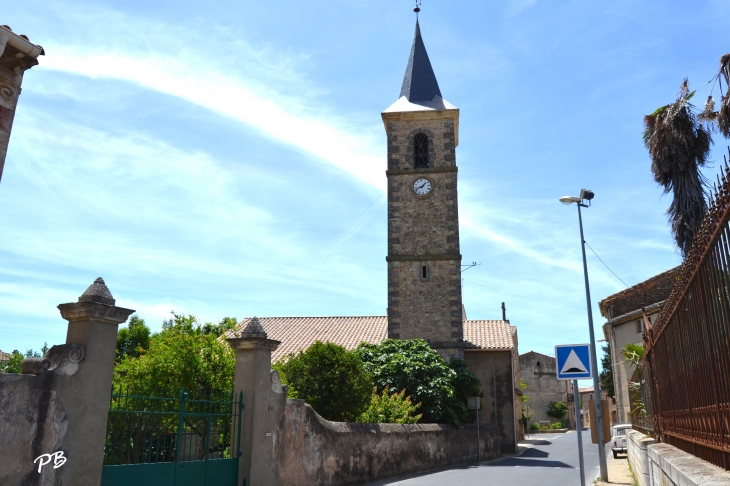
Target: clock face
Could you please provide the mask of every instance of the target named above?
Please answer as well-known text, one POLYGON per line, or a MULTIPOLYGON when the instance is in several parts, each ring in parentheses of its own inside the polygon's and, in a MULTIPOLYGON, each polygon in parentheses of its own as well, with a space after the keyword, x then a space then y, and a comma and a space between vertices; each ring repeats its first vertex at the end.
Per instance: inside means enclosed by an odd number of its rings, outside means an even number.
POLYGON ((429 179, 424 178, 420 178, 415 180, 413 184, 413 190, 416 194, 420 196, 424 196, 430 193, 432 189, 432 185, 429 179))

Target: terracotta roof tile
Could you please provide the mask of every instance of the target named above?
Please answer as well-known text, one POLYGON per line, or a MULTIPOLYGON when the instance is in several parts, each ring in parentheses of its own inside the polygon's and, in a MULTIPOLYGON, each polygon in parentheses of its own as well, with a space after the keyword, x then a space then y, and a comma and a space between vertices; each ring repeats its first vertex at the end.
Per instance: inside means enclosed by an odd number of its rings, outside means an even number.
POLYGON ((510 325, 507 321, 497 320, 468 320, 464 322, 464 338, 467 343, 466 349, 505 350, 510 350, 515 347, 516 333, 516 327, 510 325))
MULTIPOLYGON (((387 338, 387 316, 349 316, 345 317, 279 317, 259 318, 260 323, 267 334, 269 339, 281 341, 281 345, 272 354, 272 363, 291 353, 295 353, 308 347, 318 340, 325 342, 329 341, 342 346, 349 350, 354 349, 362 342, 371 343, 379 343, 387 338)), ((241 320, 235 331, 229 331, 226 337, 231 337, 245 328, 250 318, 241 320)))
MULTIPOLYGON (((272 354, 272 362, 277 361, 288 354, 305 349, 317 341, 330 342, 341 345, 350 351, 363 342, 376 344, 381 342, 387 338, 387 316, 347 316, 345 317, 279 317, 257 318, 270 339, 280 341, 281 345, 272 354)), ((467 343, 466 349, 501 350, 509 350, 514 347, 516 328, 504 321, 476 320, 466 320, 464 324, 465 339, 467 343)), ((235 330, 227 332, 225 337, 233 337, 247 327, 252 318, 246 318, 239 323, 235 330)))

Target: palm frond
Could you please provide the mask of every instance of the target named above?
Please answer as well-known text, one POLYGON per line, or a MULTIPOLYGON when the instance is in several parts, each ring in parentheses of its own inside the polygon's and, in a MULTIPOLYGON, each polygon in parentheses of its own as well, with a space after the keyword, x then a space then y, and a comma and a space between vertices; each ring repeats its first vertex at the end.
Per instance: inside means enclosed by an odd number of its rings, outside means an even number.
POLYGON ((725 138, 730 138, 730 53, 723 55, 720 59, 720 67, 718 75, 723 77, 726 81, 727 89, 726 93, 722 97, 720 109, 717 116, 717 124, 719 130, 725 138))
POLYGON ((651 168, 655 181, 662 186, 665 193, 673 192, 674 198, 667 212, 676 243, 683 255, 688 253, 695 233, 698 229, 706 208, 706 190, 707 182, 702 176, 698 168, 706 165, 712 143, 711 128, 707 122, 696 115, 696 108, 689 102, 696 92, 690 92, 686 77, 681 86, 677 99, 672 103, 659 108, 653 113, 644 117, 645 130, 643 134, 644 142, 649 152, 652 162, 651 168))

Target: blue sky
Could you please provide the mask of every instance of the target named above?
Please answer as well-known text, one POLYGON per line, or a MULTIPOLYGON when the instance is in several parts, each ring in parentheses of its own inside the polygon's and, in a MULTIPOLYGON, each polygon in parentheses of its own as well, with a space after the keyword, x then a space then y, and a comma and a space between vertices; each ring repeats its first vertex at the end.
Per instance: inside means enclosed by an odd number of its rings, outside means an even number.
MULTIPOLYGON (((385 133, 379 113, 397 99, 412 40, 415 20, 411 1, 145 2, 24 1, 4 6, 0 21, 44 47, 47 55, 26 75, 0 191, 0 350, 23 349, 64 342, 66 327, 55 306, 75 300, 96 277, 103 276, 120 306, 136 309, 155 330, 171 310, 194 314, 204 321, 217 321, 226 316, 383 315, 386 307, 385 133)), ((592 207, 584 212, 586 240, 629 286, 680 263, 664 214, 671 200, 654 184, 641 136, 643 115, 673 99, 685 75, 704 101, 728 43, 722 21, 730 12, 728 2, 628 1, 603 2, 525 0, 497 1, 424 1, 420 18, 423 36, 444 97, 461 109, 458 160, 462 255, 481 264, 464 274, 464 301, 469 319, 497 319, 504 300, 509 320, 518 327, 521 353, 532 350, 552 355, 554 344, 588 341, 576 210, 560 204, 557 199, 589 187, 597 193, 592 207)), ((596 302, 625 287, 589 252, 588 259, 597 331, 602 322, 596 302)), ((728 143, 717 135, 709 177, 717 172, 728 143)))

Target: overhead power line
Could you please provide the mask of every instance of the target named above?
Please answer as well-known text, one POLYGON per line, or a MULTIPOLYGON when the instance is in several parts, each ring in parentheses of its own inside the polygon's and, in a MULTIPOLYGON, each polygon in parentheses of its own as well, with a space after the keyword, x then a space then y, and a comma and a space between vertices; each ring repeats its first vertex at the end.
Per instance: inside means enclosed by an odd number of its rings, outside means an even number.
POLYGON ((587 242, 584 241, 586 245, 606 268, 619 280, 628 288, 630 286, 624 282, 615 272, 608 267, 587 242))
POLYGON ((552 302, 534 299, 529 298, 514 294, 506 292, 483 285, 475 282, 464 279, 462 279, 463 281, 500 293, 508 295, 522 299, 535 302, 543 303, 556 306, 572 308, 578 308, 582 306, 575 306, 560 304, 552 302))

